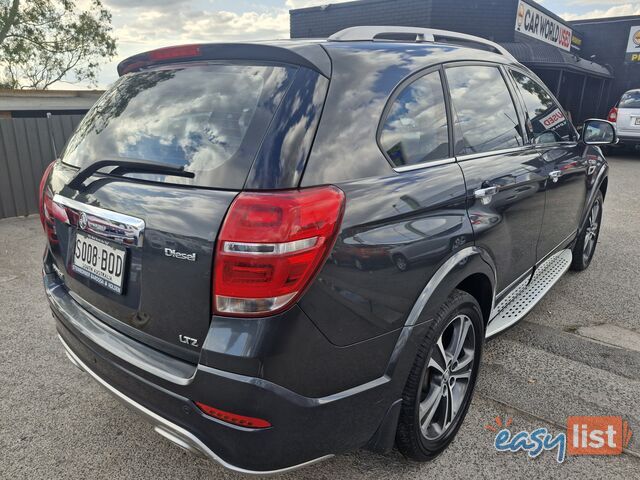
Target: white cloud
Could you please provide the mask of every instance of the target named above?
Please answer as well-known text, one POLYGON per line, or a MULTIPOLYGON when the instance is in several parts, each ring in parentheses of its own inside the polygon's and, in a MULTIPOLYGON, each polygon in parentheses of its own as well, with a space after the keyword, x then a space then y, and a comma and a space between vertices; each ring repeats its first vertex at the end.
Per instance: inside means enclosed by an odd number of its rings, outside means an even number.
POLYGON ((104 88, 117 79, 116 67, 119 62, 132 55, 157 48, 173 45, 196 43, 245 41, 289 38, 289 16, 287 8, 273 8, 260 11, 248 11, 240 13, 225 11, 206 10, 196 7, 192 1, 180 0, 181 7, 177 8, 168 0, 145 0, 141 2, 131 3, 124 0, 107 0, 107 4, 112 11, 114 31, 118 48, 117 57, 103 66, 99 81, 99 87, 104 88))
MULTIPOLYGON (((626 3, 608 8, 609 9, 595 9, 581 14, 569 13, 560 14, 561 17, 566 20, 573 20, 595 18, 615 17, 619 16, 640 15, 640 3, 635 2, 633 3, 626 3)), ((612 1, 608 3, 617 3, 619 2, 612 1)), ((596 2, 601 4, 606 2, 596 2)))
POLYGON ((286 0, 285 4, 288 8, 293 9, 309 7, 348 2, 354 0, 286 0))

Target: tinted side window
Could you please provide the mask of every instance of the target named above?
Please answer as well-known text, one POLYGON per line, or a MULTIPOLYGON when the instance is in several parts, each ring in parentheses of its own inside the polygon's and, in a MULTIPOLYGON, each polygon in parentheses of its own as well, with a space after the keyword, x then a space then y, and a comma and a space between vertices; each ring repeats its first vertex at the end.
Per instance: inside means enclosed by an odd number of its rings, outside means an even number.
POLYGON ((562 110, 554 100, 540 84, 523 73, 515 71, 510 71, 523 98, 527 111, 528 118, 527 125, 528 132, 532 140, 536 143, 553 143, 561 141, 569 141, 574 140, 574 135, 573 130, 562 110))
POLYGON ((443 90, 439 73, 435 72, 420 78, 405 88, 399 95, 392 104, 380 135, 380 144, 396 167, 419 164, 430 160, 443 159, 449 157, 448 129, 445 103, 443 90))
POLYGON ((622 97, 618 108, 640 108, 640 89, 635 91, 630 91, 625 93, 622 97))
POLYGON ((507 86, 498 68, 489 66, 464 66, 449 68, 446 71, 453 105, 456 137, 455 155, 463 155, 512 148, 523 145, 517 113, 507 86))

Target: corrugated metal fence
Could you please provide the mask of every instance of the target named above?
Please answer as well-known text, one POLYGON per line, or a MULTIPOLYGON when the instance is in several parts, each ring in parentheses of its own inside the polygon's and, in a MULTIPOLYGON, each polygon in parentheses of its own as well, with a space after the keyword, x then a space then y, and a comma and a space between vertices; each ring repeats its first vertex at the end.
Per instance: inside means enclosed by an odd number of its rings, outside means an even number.
POLYGON ((22 216, 38 212, 38 190, 40 180, 45 168, 55 157, 53 145, 54 141, 59 153, 83 116, 79 115, 55 115, 48 118, 22 118, 0 119, 0 218, 22 216))

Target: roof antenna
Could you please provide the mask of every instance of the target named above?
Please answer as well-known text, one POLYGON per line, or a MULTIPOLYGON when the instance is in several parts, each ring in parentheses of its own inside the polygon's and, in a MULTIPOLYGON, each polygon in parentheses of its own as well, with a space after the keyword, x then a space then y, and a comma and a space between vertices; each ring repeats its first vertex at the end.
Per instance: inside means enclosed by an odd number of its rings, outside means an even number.
POLYGON ((56 160, 58 157, 57 149, 56 147, 55 138, 52 131, 51 124, 52 116, 51 112, 47 112, 46 115, 47 121, 47 125, 51 142, 54 153, 56 160))

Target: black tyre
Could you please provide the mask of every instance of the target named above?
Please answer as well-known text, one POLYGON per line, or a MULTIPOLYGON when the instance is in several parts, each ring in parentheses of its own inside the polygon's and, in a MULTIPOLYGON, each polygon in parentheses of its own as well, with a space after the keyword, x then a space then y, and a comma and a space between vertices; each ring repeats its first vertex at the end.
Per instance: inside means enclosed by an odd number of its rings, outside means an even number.
POLYGON ((409 262, 405 256, 401 254, 396 254, 393 258, 394 263, 396 267, 399 271, 404 272, 408 270, 410 266, 409 262))
POLYGON ((480 307, 474 297, 463 291, 455 290, 442 305, 420 347, 403 393, 403 400, 396 437, 396 444, 401 453, 407 457, 419 461, 427 461, 433 459, 445 449, 454 438, 468 410, 478 374, 484 338, 484 325, 480 307))
POLYGON ((594 256, 599 236, 603 213, 603 205, 604 201, 602 193, 599 191, 589 211, 585 225, 583 229, 580 233, 572 250, 572 260, 571 269, 575 271, 582 271, 588 268, 594 256))

